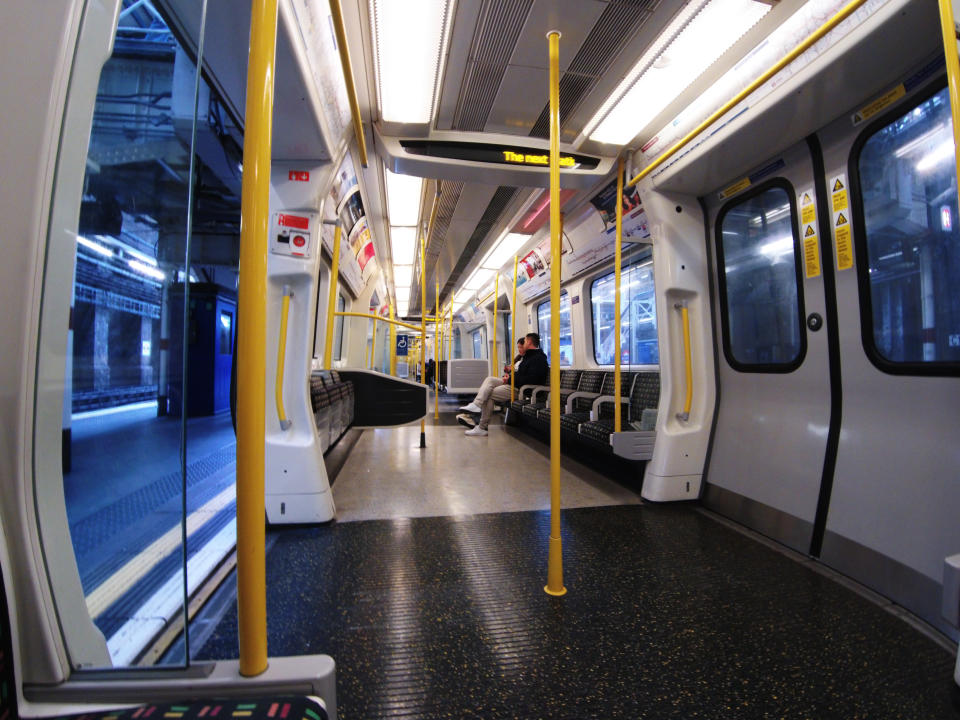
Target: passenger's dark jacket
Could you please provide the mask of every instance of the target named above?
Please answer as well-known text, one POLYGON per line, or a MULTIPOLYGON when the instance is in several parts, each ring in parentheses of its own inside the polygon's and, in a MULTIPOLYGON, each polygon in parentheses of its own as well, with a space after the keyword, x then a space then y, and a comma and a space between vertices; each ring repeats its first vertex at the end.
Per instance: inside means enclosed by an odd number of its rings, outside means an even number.
POLYGON ((549 367, 546 355, 538 348, 530 348, 524 353, 523 359, 515 373, 515 386, 520 387, 527 385, 546 385, 549 371, 549 367))

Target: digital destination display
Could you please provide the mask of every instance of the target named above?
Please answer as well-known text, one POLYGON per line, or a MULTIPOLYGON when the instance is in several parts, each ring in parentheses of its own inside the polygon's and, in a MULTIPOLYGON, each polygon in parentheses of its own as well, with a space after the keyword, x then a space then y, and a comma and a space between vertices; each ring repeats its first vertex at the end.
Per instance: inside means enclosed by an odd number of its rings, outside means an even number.
MULTIPOLYGON (((413 140, 399 140, 401 147, 409 154, 463 161, 508 165, 515 165, 545 168, 549 166, 549 153, 541 148, 526 148, 521 146, 449 141, 413 140)), ((599 164, 601 158, 584 155, 561 153, 559 163, 561 168, 571 171, 595 169, 599 164)))

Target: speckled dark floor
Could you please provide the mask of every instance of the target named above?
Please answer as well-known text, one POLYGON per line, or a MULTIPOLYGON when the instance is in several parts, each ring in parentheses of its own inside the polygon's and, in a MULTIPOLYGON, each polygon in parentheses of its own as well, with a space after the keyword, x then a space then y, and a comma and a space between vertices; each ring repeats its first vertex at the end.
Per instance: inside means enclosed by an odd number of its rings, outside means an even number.
MULTIPOLYGON (((549 598, 543 591, 549 519, 543 512, 345 523, 328 527, 280 530, 267 562, 269 646, 271 656, 326 652, 337 660, 339 718, 828 718, 960 718, 951 701, 953 659, 946 650, 899 619, 838 583, 689 507, 621 506, 564 511, 565 598, 549 598)), ((235 603, 197 656, 204 659, 237 657, 235 603)))

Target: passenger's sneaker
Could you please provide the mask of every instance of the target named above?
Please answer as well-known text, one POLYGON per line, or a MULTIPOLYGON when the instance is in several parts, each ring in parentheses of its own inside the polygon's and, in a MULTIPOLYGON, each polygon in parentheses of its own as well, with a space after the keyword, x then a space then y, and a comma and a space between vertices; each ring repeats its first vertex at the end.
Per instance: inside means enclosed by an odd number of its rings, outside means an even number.
POLYGON ((479 437, 488 435, 488 431, 478 426, 470 430, 465 431, 465 435, 470 436, 475 436, 479 437))
POLYGON ((458 423, 466 427, 471 429, 475 427, 476 423, 470 415, 465 414, 461 414, 456 416, 458 423))
POLYGON ((458 409, 461 411, 471 413, 481 413, 482 409, 473 402, 471 402, 467 405, 463 406, 458 409))

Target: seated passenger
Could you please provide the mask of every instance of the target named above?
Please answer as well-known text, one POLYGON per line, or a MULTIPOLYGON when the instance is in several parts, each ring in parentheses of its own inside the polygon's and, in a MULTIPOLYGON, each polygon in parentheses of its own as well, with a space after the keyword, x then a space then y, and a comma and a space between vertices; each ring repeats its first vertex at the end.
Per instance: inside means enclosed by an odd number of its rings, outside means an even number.
MULTIPOLYGON (((540 339, 538 333, 528 333, 525 338, 523 359, 515 373, 514 383, 517 388, 527 385, 542 385, 546 383, 549 371, 546 355, 540 349, 540 339)), ((492 414, 495 402, 506 403, 510 398, 510 386, 503 384, 495 387, 491 391, 482 406, 481 417, 476 427, 464 433, 470 436, 487 436, 489 419, 492 414)))
MULTIPOLYGON (((505 384, 509 384, 511 365, 506 365, 502 377, 489 377, 484 380, 475 398, 467 405, 458 408, 465 413, 480 413, 484 402, 495 387, 505 384)), ((512 365, 518 368, 524 353, 525 337, 517 339, 517 353, 512 365)), ((472 429, 476 423, 467 415, 457 415, 458 422, 472 429)))

